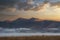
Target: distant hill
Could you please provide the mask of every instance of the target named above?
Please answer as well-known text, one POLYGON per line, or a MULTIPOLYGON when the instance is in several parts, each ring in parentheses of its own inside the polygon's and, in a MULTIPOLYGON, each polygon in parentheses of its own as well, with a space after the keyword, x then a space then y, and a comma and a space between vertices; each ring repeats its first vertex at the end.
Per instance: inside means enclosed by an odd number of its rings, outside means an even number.
POLYGON ((42 21, 38 21, 38 19, 37 18, 33 18, 29 19, 20 18, 11 22, 7 21, 6 21, 1 22, 0 20, 0 27, 7 28, 57 28, 58 27, 59 29, 60 25, 60 22, 54 21, 50 21, 46 20, 42 21), (36 20, 37 20, 37 21, 36 22, 36 20))

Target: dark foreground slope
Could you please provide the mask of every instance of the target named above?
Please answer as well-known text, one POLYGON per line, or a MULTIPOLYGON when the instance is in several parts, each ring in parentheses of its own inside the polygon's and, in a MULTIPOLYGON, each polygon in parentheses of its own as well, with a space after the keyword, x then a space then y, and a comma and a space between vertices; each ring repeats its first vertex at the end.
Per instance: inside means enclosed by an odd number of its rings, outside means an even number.
POLYGON ((31 36, 29 37, 0 37, 0 40, 60 40, 60 36, 31 36))

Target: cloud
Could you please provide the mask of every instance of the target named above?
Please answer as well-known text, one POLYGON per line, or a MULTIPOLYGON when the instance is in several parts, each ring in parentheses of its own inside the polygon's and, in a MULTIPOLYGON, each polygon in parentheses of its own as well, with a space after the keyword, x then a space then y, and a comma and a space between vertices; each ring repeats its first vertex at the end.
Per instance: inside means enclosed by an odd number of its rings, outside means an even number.
POLYGON ((57 2, 51 3, 50 2, 51 6, 56 6, 60 7, 60 1, 57 2))
MULTIPOLYGON (((17 0, 15 1, 13 0, 13 1, 12 0, 10 1, 8 3, 10 3, 8 4, 6 3, 6 4, 4 4, 5 2, 3 3, 3 2, 1 2, 2 4, 0 4, 0 14, 4 14, 2 16, 0 16, 0 20, 14 20, 19 18, 32 18, 33 17, 33 18, 39 18, 39 19, 43 19, 43 20, 54 20, 54 21, 60 21, 60 8, 59 7, 60 6, 60 2, 57 1, 57 2, 55 2, 53 1, 52 3, 51 1, 43 1, 42 3, 39 3, 37 2, 35 3, 35 1, 32 1, 31 3, 28 4, 27 2, 17 1, 17 0), (17 1, 17 2, 16 1, 17 1), (11 3, 12 2, 12 3, 11 3), (9 16, 10 15, 10 16, 9 16)), ((7 2, 7 1, 6 1, 7 2)))
MULTIPOLYGON (((52 6, 56 6, 60 7, 60 1, 55 1, 57 2, 52 1, 52 2, 48 0, 49 1, 44 1, 41 3, 33 1, 31 2, 24 2, 18 1, 20 2, 11 3, 7 6, 5 6, 6 10, 8 8, 14 8, 18 10, 22 10, 27 11, 28 10, 37 11, 43 9, 43 7, 44 5, 49 3, 51 7, 52 6)), ((4 10, 4 7, 3 8, 4 10)))
POLYGON ((58 0, 54 1, 56 0, 45 0, 42 2, 43 1, 39 2, 38 2, 35 0, 30 2, 26 1, 24 3, 24 0, 1 0, 0 3, 0 9, 4 10, 8 8, 15 8, 19 10, 26 10, 24 11, 30 10, 37 11, 42 9, 44 5, 45 4, 50 3, 51 7, 52 6, 60 5, 60 1, 58 0))
POLYGON ((42 6, 42 5, 39 4, 41 3, 35 3, 35 1, 30 2, 26 1, 28 2, 23 2, 19 0, 18 1, 16 0, 8 0, 10 1, 7 0, 3 1, 5 0, 1 1, 0 2, 0 9, 4 10, 8 8, 15 8, 19 10, 23 10, 22 9, 26 11, 27 10, 35 10, 43 7, 42 6), (16 1, 17 1, 17 2, 16 3, 16 1))

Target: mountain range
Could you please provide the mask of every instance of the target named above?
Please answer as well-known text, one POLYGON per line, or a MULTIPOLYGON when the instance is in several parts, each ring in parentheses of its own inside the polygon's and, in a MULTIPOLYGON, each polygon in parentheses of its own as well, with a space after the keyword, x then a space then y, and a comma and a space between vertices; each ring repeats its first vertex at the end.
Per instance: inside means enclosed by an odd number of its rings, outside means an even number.
POLYGON ((47 20, 40 21, 36 18, 27 19, 23 18, 20 18, 11 22, 7 21, 0 21, 0 27, 7 28, 60 28, 60 22, 47 20))

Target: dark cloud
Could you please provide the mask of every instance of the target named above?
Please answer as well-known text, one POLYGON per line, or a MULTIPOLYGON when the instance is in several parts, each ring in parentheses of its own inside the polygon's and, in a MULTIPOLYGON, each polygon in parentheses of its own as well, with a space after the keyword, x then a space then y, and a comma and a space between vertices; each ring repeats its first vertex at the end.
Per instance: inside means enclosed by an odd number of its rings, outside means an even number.
POLYGON ((24 11, 28 10, 32 10, 36 11, 42 9, 44 5, 45 4, 50 3, 52 7, 53 6, 57 6, 55 5, 60 6, 60 2, 59 1, 57 2, 51 2, 48 0, 43 1, 43 3, 37 3, 39 2, 35 3, 33 2, 35 1, 32 1, 33 3, 28 4, 28 1, 23 2, 25 1, 23 0, 0 0, 0 10, 5 10, 7 8, 15 8, 19 10, 26 10, 24 11))
POLYGON ((2 11, 6 9, 6 8, 10 8, 14 6, 13 5, 17 2, 19 1, 15 0, 0 0, 0 10, 2 10, 2 11))
MULTIPOLYGON (((35 4, 30 3, 32 4, 28 4, 28 2, 23 2, 20 0, 1 0, 0 3, 0 8, 1 10, 5 10, 7 8, 15 8, 19 10, 23 9, 24 10, 36 10, 40 8, 39 6, 41 6, 34 3, 35 4), (16 8, 16 6, 17 6, 17 7, 16 8)), ((33 0, 33 2, 34 2, 34 1, 33 0)))
POLYGON ((58 0, 45 0, 44 3, 45 4, 50 3, 51 8, 52 6, 56 6, 60 7, 60 1, 58 0))
POLYGON ((17 0, 0 0, 0 5, 12 5, 17 2, 19 1, 17 0))
MULTIPOLYGON (((26 11, 27 10, 32 10, 37 11, 43 9, 43 6, 45 6, 45 4, 49 3, 51 7, 52 6, 56 6, 60 7, 60 1, 55 2, 51 2, 47 0, 43 1, 43 3, 39 3, 29 4, 26 2, 21 2, 18 4, 17 2, 18 9, 22 10, 20 9, 22 9, 26 11)), ((34 1, 33 0, 33 2, 34 2, 34 1)))
POLYGON ((50 2, 51 6, 56 6, 60 7, 60 1, 57 2, 51 3, 50 2))

